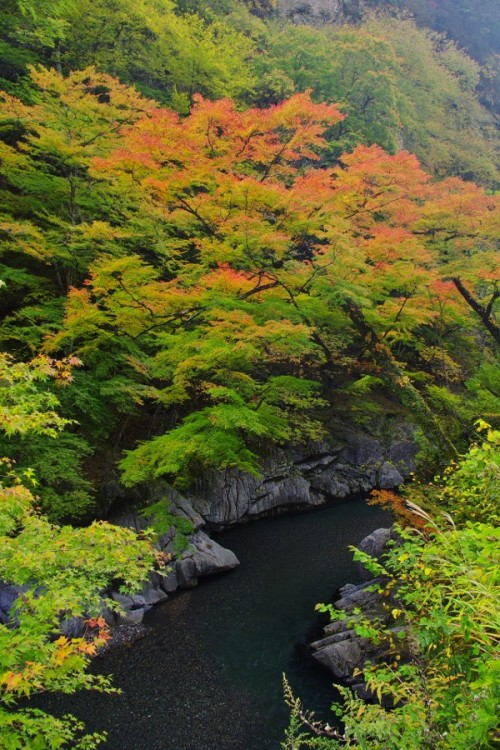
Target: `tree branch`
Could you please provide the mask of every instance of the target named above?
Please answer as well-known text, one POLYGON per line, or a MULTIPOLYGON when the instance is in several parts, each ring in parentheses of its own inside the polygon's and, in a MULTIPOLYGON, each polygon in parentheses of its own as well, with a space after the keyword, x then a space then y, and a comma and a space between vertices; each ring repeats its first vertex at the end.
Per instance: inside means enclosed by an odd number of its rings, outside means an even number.
POLYGON ((495 340, 497 344, 500 344, 500 327, 495 323, 491 317, 494 302, 500 297, 500 290, 495 290, 492 298, 486 308, 481 305, 473 296, 458 277, 450 277, 446 280, 452 281, 459 293, 471 308, 480 318, 486 328, 495 340))

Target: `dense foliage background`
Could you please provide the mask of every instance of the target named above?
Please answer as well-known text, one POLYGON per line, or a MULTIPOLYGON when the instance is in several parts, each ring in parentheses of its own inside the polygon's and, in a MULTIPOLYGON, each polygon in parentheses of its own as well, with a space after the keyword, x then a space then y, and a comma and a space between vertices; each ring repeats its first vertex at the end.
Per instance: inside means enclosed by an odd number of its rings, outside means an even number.
MULTIPOLYGON (((258 474, 262 458, 276 445, 294 445, 323 438, 334 420, 347 420, 368 428, 379 413, 401 413, 418 426, 424 478, 468 448, 478 417, 498 428, 500 391, 498 363, 498 175, 495 159, 495 42, 498 22, 489 3, 367 3, 343 25, 315 28, 286 21, 278 3, 264 0, 178 0, 7 0, 0 22, 0 299, 2 366, 0 385, 0 456, 4 456, 4 548, 25 548, 27 572, 32 570, 24 535, 40 523, 49 554, 61 534, 51 523, 86 523, 108 512, 103 486, 118 479, 133 487, 161 475, 184 490, 210 469, 233 467, 258 474), (41 517, 26 485, 34 479, 41 517)), ((473 486, 458 493, 452 514, 465 529, 476 517, 483 491, 473 486)), ((40 684, 3 675, 4 705, 40 684)), ((50 630, 57 608, 38 621, 39 647, 51 651, 50 630)), ((18 583, 44 579, 47 571, 25 573, 21 582, 5 561, 1 576, 18 583)), ((133 563, 135 550, 129 559, 135 583, 146 568, 133 563)), ((39 747, 59 747, 57 726, 53 737, 39 747)), ((15 637, 2 625, 2 638, 15 637)))

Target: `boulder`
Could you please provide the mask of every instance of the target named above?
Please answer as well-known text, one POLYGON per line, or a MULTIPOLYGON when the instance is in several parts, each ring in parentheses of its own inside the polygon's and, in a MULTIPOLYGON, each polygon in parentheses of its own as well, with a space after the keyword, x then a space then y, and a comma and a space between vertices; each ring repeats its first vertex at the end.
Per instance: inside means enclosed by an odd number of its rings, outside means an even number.
MULTIPOLYGON (((392 532, 390 528, 381 528, 376 530, 362 540, 357 548, 379 561, 384 551, 385 547, 391 536, 392 532)), ((357 564, 361 577, 365 580, 369 580, 372 576, 372 575, 361 562, 357 564)))
POLYGON ((377 484, 380 489, 393 489, 404 483, 404 478, 394 464, 386 460, 382 465, 379 471, 377 484))
POLYGON ((144 616, 145 610, 144 608, 137 608, 139 609, 126 610, 118 615, 117 622, 118 625, 137 625, 141 624, 144 616))
POLYGON ((337 679, 346 679, 351 675, 356 668, 361 668, 365 659, 364 649, 368 643, 359 638, 350 638, 336 643, 326 645, 317 649, 313 655, 316 660, 325 666, 328 667, 337 679))
POLYGON ((416 456, 419 450, 419 446, 415 441, 410 434, 404 439, 395 441, 390 445, 387 458, 400 472, 405 477, 416 470, 416 456))
POLYGON ((161 576, 161 580, 160 585, 162 589, 166 594, 170 594, 176 591, 180 584, 178 579, 177 572, 177 567, 175 563, 167 568, 167 572, 161 576))
POLYGON ((197 585, 198 581, 196 573, 196 566, 194 560, 190 558, 179 560, 176 564, 176 574, 179 587, 184 588, 191 588, 197 585))
MULTIPOLYGON (((190 535, 187 549, 179 554, 176 525, 172 524, 165 532, 158 537, 157 546, 171 560, 166 569, 164 575, 156 573, 151 574, 149 581, 142 590, 146 610, 158 602, 162 601, 179 588, 189 588, 197 585, 199 577, 229 570, 237 566, 239 562, 233 552, 221 546, 199 528, 206 523, 199 512, 193 509, 191 502, 174 490, 166 482, 158 481, 149 485, 148 498, 152 503, 164 499, 169 503, 169 513, 189 521, 195 531, 190 535)), ((151 524, 143 516, 134 512, 129 512, 115 518, 113 522, 140 530, 151 524)), ((138 608, 130 606, 130 602, 117 598, 127 610, 138 608)))
POLYGON ((391 537, 391 528, 379 528, 363 539, 358 545, 358 549, 379 560, 384 551, 387 543, 391 537))
POLYGON ((85 630, 85 621, 83 617, 72 616, 62 620, 60 626, 60 632, 68 638, 80 638, 83 634, 85 630))
POLYGON ((376 591, 383 582, 383 578, 376 578, 355 586, 350 585, 349 588, 343 587, 339 590, 341 595, 334 603, 335 609, 351 611, 355 606, 361 608, 365 613, 368 611, 372 612, 379 609, 381 602, 380 597, 376 591))
POLYGON ((145 601, 146 611, 159 602, 167 600, 168 596, 162 585, 162 576, 155 572, 151 572, 148 580, 143 586, 141 594, 145 601))
POLYGON ((239 562, 235 554, 230 550, 223 547, 213 540, 208 537, 204 532, 198 531, 192 538, 193 552, 189 554, 194 564, 194 569, 197 576, 204 576, 229 570, 239 565, 239 562))
MULTIPOLYGON (((333 621, 324 627, 322 637, 310 644, 313 658, 332 672, 336 678, 350 684, 361 697, 372 697, 360 677, 353 674, 355 670, 361 670, 367 661, 374 663, 387 660, 391 647, 389 641, 395 639, 389 638, 377 644, 358 635, 355 629, 356 621, 360 619, 376 620, 381 623, 389 623, 389 608, 394 605, 398 593, 393 592, 389 599, 384 599, 378 592, 385 582, 383 577, 369 579, 359 584, 346 584, 339 589, 339 597, 332 603, 335 608, 346 612, 346 619, 333 621)), ((376 530, 362 540, 358 548, 377 559, 383 555, 386 544, 393 535, 390 528, 376 530)), ((403 658, 407 657, 405 642, 397 637, 398 647, 398 651, 403 658)), ((398 636, 404 628, 394 627, 389 630, 393 635, 398 636)))
MULTIPOLYGON (((191 539, 189 548, 182 554, 182 558, 175 563, 175 578, 179 587, 185 588, 195 586, 198 582, 198 577, 209 575, 229 570, 240 564, 233 552, 223 547, 209 537, 204 532, 198 531, 191 539)), ((170 578, 170 585, 173 585, 173 578, 170 578)), ((164 583, 164 587, 168 584, 164 583)))
POLYGON ((7 584, 0 581, 0 624, 5 624, 16 621, 12 619, 11 612, 12 606, 18 597, 23 593, 29 590, 29 586, 25 585, 19 585, 7 584))
POLYGON ((121 606, 122 611, 117 614, 117 624, 137 624, 141 623, 146 609, 146 601, 143 595, 124 595, 117 592, 112 592, 110 597, 121 606))

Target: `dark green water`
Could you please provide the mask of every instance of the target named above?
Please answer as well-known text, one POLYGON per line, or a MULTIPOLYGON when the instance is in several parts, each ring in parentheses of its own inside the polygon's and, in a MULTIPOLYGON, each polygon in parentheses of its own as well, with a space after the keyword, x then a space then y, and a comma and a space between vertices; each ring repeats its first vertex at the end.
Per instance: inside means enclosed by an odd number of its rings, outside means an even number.
POLYGON ((242 565, 234 571, 207 580, 195 589, 183 592, 148 613, 146 624, 153 629, 152 634, 129 649, 118 650, 95 662, 99 671, 114 674, 114 684, 125 692, 120 696, 86 695, 65 700, 64 709, 82 717, 89 729, 109 732, 107 750, 279 750, 288 715, 282 699, 281 675, 285 671, 295 691, 307 705, 326 717, 334 695, 331 677, 302 656, 296 647, 316 620, 314 604, 328 599, 339 585, 359 580, 346 545, 355 544, 377 527, 390 524, 389 516, 378 508, 368 507, 363 501, 356 501, 310 513, 260 521, 221 534, 216 540, 235 551, 242 565))

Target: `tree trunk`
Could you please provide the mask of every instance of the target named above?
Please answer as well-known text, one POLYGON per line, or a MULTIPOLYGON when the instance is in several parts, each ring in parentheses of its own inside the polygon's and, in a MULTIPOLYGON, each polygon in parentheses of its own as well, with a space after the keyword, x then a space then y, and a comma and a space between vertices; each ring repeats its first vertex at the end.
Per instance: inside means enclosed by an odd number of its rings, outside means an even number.
POLYGON ((486 328, 495 340, 497 344, 500 344, 500 327, 495 323, 491 317, 494 302, 500 297, 500 291, 495 291, 490 302, 486 308, 481 305, 472 295, 464 285, 460 279, 456 277, 451 277, 451 280, 460 294, 470 307, 480 318, 486 328))

